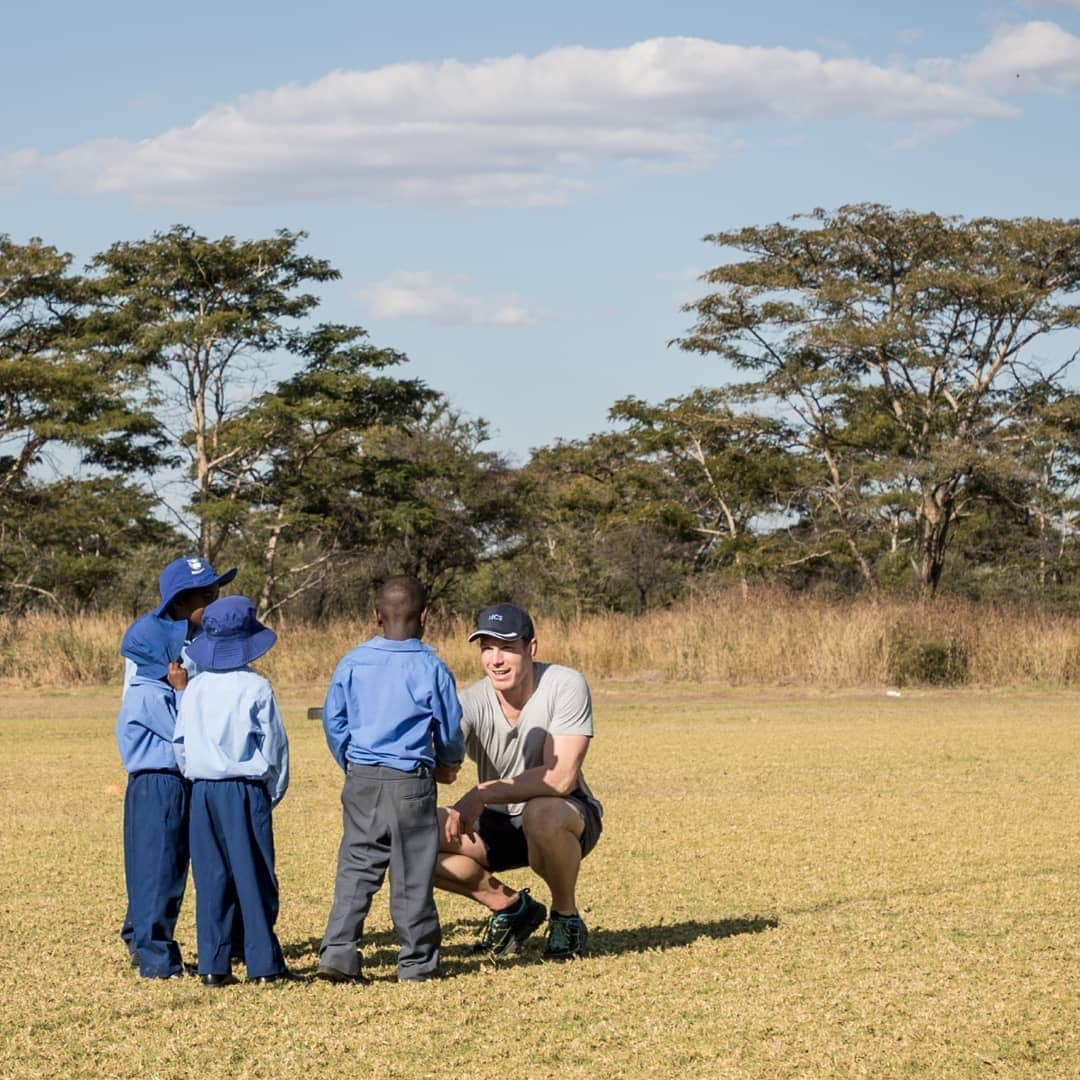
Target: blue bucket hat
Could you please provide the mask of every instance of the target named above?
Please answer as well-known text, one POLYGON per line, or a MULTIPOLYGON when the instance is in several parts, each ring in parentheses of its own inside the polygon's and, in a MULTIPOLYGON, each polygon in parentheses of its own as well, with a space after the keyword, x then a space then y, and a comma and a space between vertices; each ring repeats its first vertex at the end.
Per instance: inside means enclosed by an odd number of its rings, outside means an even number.
POLYGON ((186 635, 186 623, 162 618, 152 612, 136 620, 125 632, 119 652, 136 665, 136 675, 160 680, 167 674, 169 662, 179 662, 186 635))
POLYGON ((208 561, 195 556, 188 556, 176 559, 165 567, 159 578, 159 588, 161 603, 153 610, 154 615, 163 616, 172 602, 179 594, 188 590, 224 585, 233 580, 238 572, 237 568, 233 568, 218 577, 208 561))
POLYGON ((188 656, 197 666, 213 671, 227 671, 241 667, 268 651, 277 640, 276 632, 257 621, 254 604, 248 597, 233 595, 214 601, 204 609, 202 625, 203 633, 188 646, 188 656))

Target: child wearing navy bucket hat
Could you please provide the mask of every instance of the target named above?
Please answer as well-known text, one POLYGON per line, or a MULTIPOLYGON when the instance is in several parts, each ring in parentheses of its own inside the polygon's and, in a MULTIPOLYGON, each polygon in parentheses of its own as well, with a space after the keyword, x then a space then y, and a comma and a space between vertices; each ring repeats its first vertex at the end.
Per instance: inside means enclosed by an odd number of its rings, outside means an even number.
POLYGON ((245 596, 229 596, 208 604, 202 616, 203 633, 190 644, 188 654, 200 671, 190 682, 178 712, 173 745, 181 773, 192 782, 190 822, 191 862, 196 891, 196 929, 199 977, 205 986, 218 987, 234 983, 230 956, 234 920, 241 916, 244 928, 243 950, 248 982, 265 983, 301 978, 287 969, 274 928, 278 912, 278 884, 275 872, 271 809, 282 800, 288 785, 288 744, 283 722, 269 681, 248 665, 273 647, 277 634, 257 620, 253 603, 245 596))
POLYGON ((190 787, 178 768, 173 746, 177 707, 187 683, 187 673, 177 662, 185 633, 181 624, 148 616, 136 621, 124 635, 120 652, 135 669, 116 722, 115 733, 121 759, 128 776, 123 817, 124 865, 128 907, 122 934, 142 978, 179 978, 184 972, 180 950, 173 936, 185 889, 189 862, 188 826, 190 787))
MULTIPOLYGON (((175 559, 164 568, 159 577, 160 604, 141 618, 150 622, 157 620, 166 626, 157 628, 174 639, 177 647, 171 658, 183 664, 192 675, 196 673, 188 658, 186 647, 200 632, 203 611, 207 605, 217 599, 221 588, 236 577, 238 570, 234 567, 218 576, 208 561, 197 556, 191 555, 175 559)), ((134 663, 126 656, 124 690, 125 695, 134 673, 134 663)))
MULTIPOLYGON (((196 555, 187 555, 173 560, 166 565, 159 576, 160 602, 153 610, 142 616, 130 627, 124 639, 125 643, 134 638, 169 642, 168 660, 182 666, 190 676, 197 672, 187 653, 187 646, 201 631, 202 614, 207 604, 217 599, 221 588, 233 580, 238 572, 235 567, 218 576, 209 562, 196 555)), ((134 943, 134 931, 129 910, 125 915, 120 934, 129 951, 132 964, 137 967, 139 962, 134 943)), ((122 700, 126 697, 137 671, 137 660, 121 645, 125 665, 122 694, 122 700)), ((234 951, 242 940, 242 925, 237 921, 234 951)))

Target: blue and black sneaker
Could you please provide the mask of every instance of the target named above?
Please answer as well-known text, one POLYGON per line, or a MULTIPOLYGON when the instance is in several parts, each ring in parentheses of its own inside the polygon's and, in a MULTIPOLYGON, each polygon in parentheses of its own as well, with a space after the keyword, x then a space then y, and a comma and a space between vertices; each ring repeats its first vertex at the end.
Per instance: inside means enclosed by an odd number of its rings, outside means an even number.
POLYGON ((519 901, 513 908, 492 914, 483 935, 473 948, 473 952, 487 952, 495 956, 512 954, 544 921, 548 910, 544 905, 532 899, 528 889, 521 889, 519 901))
POLYGON ((564 915, 553 911, 551 915, 547 947, 543 954, 543 960, 564 960, 583 957, 588 936, 587 927, 578 914, 564 915))

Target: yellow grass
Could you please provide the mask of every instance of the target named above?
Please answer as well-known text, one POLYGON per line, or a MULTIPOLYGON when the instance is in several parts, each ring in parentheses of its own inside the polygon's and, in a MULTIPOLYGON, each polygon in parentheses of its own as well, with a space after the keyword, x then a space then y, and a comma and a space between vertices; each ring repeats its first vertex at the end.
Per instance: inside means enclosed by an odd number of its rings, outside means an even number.
MULTIPOLYGON (((964 680, 968 685, 1063 687, 1080 683, 1080 618, 956 603, 922 606, 891 601, 830 602, 769 591, 752 593, 745 599, 733 591, 643 616, 594 615, 563 622, 549 618, 537 621, 541 658, 569 663, 596 678, 707 682, 738 686, 786 685, 832 689, 897 683, 900 651, 906 643, 939 643, 955 649, 965 660, 964 680)), ((121 669, 116 650, 127 621, 119 616, 93 616, 64 619, 44 613, 17 620, 0 618, 0 685, 54 687, 116 683, 121 669)), ((374 630, 366 618, 321 626, 279 625, 280 641, 263 664, 278 685, 325 683, 338 657, 374 630)), ((433 621, 429 637, 462 679, 478 674, 476 649, 466 643, 469 623, 433 621)), ((907 683, 920 683, 918 670, 908 673, 907 683)))
MULTIPOLYGON (((1077 897, 1080 893, 1080 707, 1077 693, 905 691, 901 699, 874 693, 751 692, 594 681, 598 733, 587 763, 590 782, 606 804, 604 836, 583 867, 580 895, 592 933, 590 957, 570 966, 543 965, 536 946, 520 957, 496 964, 470 954, 479 911, 466 900, 441 895, 447 981, 410 987, 393 982, 395 947, 383 893, 368 923, 368 988, 311 985, 207 991, 192 981, 144 984, 130 971, 116 933, 123 910, 120 771, 111 735, 116 689, 4 693, 0 698, 0 1070, 4 1077, 374 1076, 383 1077, 1071 1077, 1080 1075, 1077 897)), ((339 828, 339 774, 306 710, 323 692, 318 682, 280 693, 292 743, 294 784, 275 816, 282 907, 279 932, 291 965, 310 973, 330 901, 339 828)), ((194 943, 190 894, 177 933, 189 959, 194 943)), ((543 885, 523 870, 507 876, 547 900, 543 885)))

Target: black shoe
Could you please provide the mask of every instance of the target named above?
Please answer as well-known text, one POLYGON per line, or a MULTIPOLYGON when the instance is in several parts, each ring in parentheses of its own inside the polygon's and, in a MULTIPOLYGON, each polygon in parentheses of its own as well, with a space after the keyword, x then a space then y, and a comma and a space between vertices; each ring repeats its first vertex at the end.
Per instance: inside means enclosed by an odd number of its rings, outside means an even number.
POLYGON ((583 957, 588 936, 587 928, 579 915, 563 915, 552 911, 547 947, 542 955, 543 960, 564 960, 583 957))
POLYGON ((511 955, 538 928, 545 918, 548 909, 542 904, 532 899, 528 889, 521 889, 519 903, 508 911, 500 911, 491 916, 483 935, 473 948, 473 952, 487 952, 493 955, 511 955))
POLYGON ((361 973, 354 975, 344 972, 339 969, 327 967, 321 967, 316 970, 314 977, 318 980, 341 984, 346 983, 360 985, 366 985, 370 983, 369 979, 361 973))
POLYGON ((239 981, 230 973, 223 974, 203 974, 199 976, 201 984, 206 987, 213 988, 219 988, 230 985, 234 985, 239 981))
POLYGON ((307 978, 299 973, 288 969, 283 970, 283 971, 262 976, 254 977, 247 977, 246 982, 250 984, 261 985, 267 985, 282 982, 306 982, 307 978))
POLYGON ((398 975, 397 980, 400 983, 422 983, 430 981, 437 981, 443 979, 443 974, 441 970, 436 971, 420 973, 409 975, 398 975))

